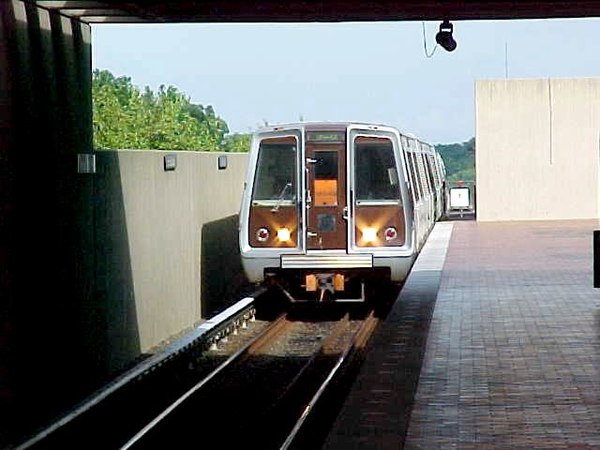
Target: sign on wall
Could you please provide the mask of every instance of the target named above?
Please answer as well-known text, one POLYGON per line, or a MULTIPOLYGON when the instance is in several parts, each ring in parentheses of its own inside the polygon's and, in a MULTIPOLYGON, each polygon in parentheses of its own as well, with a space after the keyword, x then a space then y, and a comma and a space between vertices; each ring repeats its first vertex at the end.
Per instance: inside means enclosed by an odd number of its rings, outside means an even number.
POLYGON ((450 208, 453 209, 470 208, 470 191, 468 187, 451 187, 450 190, 450 208))

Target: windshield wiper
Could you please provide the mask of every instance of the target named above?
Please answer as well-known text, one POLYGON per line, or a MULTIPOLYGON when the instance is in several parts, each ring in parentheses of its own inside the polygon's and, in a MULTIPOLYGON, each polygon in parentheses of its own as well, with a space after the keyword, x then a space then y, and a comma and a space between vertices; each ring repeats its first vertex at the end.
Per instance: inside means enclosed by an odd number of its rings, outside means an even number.
POLYGON ((288 189, 292 187, 292 183, 288 181, 282 189, 278 197, 277 202, 273 208, 272 207, 271 212, 277 212, 281 204, 288 189))

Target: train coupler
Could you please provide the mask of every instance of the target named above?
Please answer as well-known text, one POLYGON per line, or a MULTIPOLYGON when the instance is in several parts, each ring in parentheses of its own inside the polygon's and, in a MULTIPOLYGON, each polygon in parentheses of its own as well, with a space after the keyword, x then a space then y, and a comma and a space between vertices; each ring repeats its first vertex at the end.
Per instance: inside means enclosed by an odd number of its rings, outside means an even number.
POLYGON ((319 302, 322 302, 327 297, 334 296, 335 292, 344 291, 345 287, 345 277, 343 274, 331 273, 319 273, 317 274, 309 274, 305 276, 305 288, 307 292, 314 292, 319 291, 319 302))

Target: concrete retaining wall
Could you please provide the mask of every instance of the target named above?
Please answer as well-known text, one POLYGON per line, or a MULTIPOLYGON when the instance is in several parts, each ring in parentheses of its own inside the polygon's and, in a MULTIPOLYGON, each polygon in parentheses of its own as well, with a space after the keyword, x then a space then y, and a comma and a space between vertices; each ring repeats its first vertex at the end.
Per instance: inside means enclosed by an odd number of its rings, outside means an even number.
POLYGON ((247 162, 247 154, 191 152, 131 151, 97 151, 97 168, 94 199, 96 207, 96 259, 98 303, 106 308, 107 350, 111 367, 118 367, 168 338, 198 322, 228 301, 233 301, 235 293, 244 283, 238 249, 238 214, 247 162), (177 161, 176 170, 164 171, 164 155, 173 155, 177 161), (228 164, 226 170, 218 170, 217 163, 219 156, 226 156, 228 164))

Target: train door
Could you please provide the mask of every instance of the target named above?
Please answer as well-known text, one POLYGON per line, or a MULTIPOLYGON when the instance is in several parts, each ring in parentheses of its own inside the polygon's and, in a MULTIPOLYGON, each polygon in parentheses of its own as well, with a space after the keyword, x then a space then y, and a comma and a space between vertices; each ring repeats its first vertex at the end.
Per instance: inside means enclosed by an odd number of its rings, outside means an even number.
POLYGON ((306 184, 306 225, 305 229, 306 237, 306 247, 308 251, 331 250, 347 250, 347 226, 346 222, 347 210, 346 187, 346 154, 345 131, 315 131, 306 131, 305 156, 306 184))
POLYGON ((417 193, 417 200, 414 206, 414 211, 416 226, 417 248, 420 248, 423 242, 427 226, 427 222, 428 206, 426 200, 426 193, 423 181, 422 173, 419 167, 418 146, 416 139, 410 139, 409 142, 411 162, 412 168, 415 176, 414 179, 415 186, 414 187, 417 193))
POLYGON ((421 203, 421 194, 416 172, 415 168, 414 153, 411 142, 406 136, 402 135, 401 138, 402 147, 404 152, 407 170, 410 179, 409 183, 409 187, 412 198, 412 214, 411 218, 413 223, 412 228, 415 235, 414 241, 417 246, 420 239, 419 232, 421 228, 420 223, 419 206, 421 203))
POLYGON ((423 196, 424 208, 426 212, 426 224, 423 229, 425 237, 428 233, 432 223, 433 211, 432 206, 433 202, 431 188, 428 177, 424 156, 424 149, 420 142, 416 142, 417 149, 416 156, 419 173, 424 195, 423 196))
POLYGON ((441 177, 440 171, 437 162, 436 155, 436 151, 434 147, 430 147, 431 151, 429 155, 430 163, 434 177, 435 182, 436 202, 436 220, 439 220, 441 218, 443 211, 443 197, 441 177))
POLYGON ((429 184, 431 188, 432 198, 432 204, 431 208, 432 212, 432 221, 435 222, 439 217, 438 213, 439 209, 439 197, 438 186, 435 169, 432 159, 431 148, 429 145, 423 144, 422 147, 424 150, 423 154, 425 166, 427 172, 429 184))

